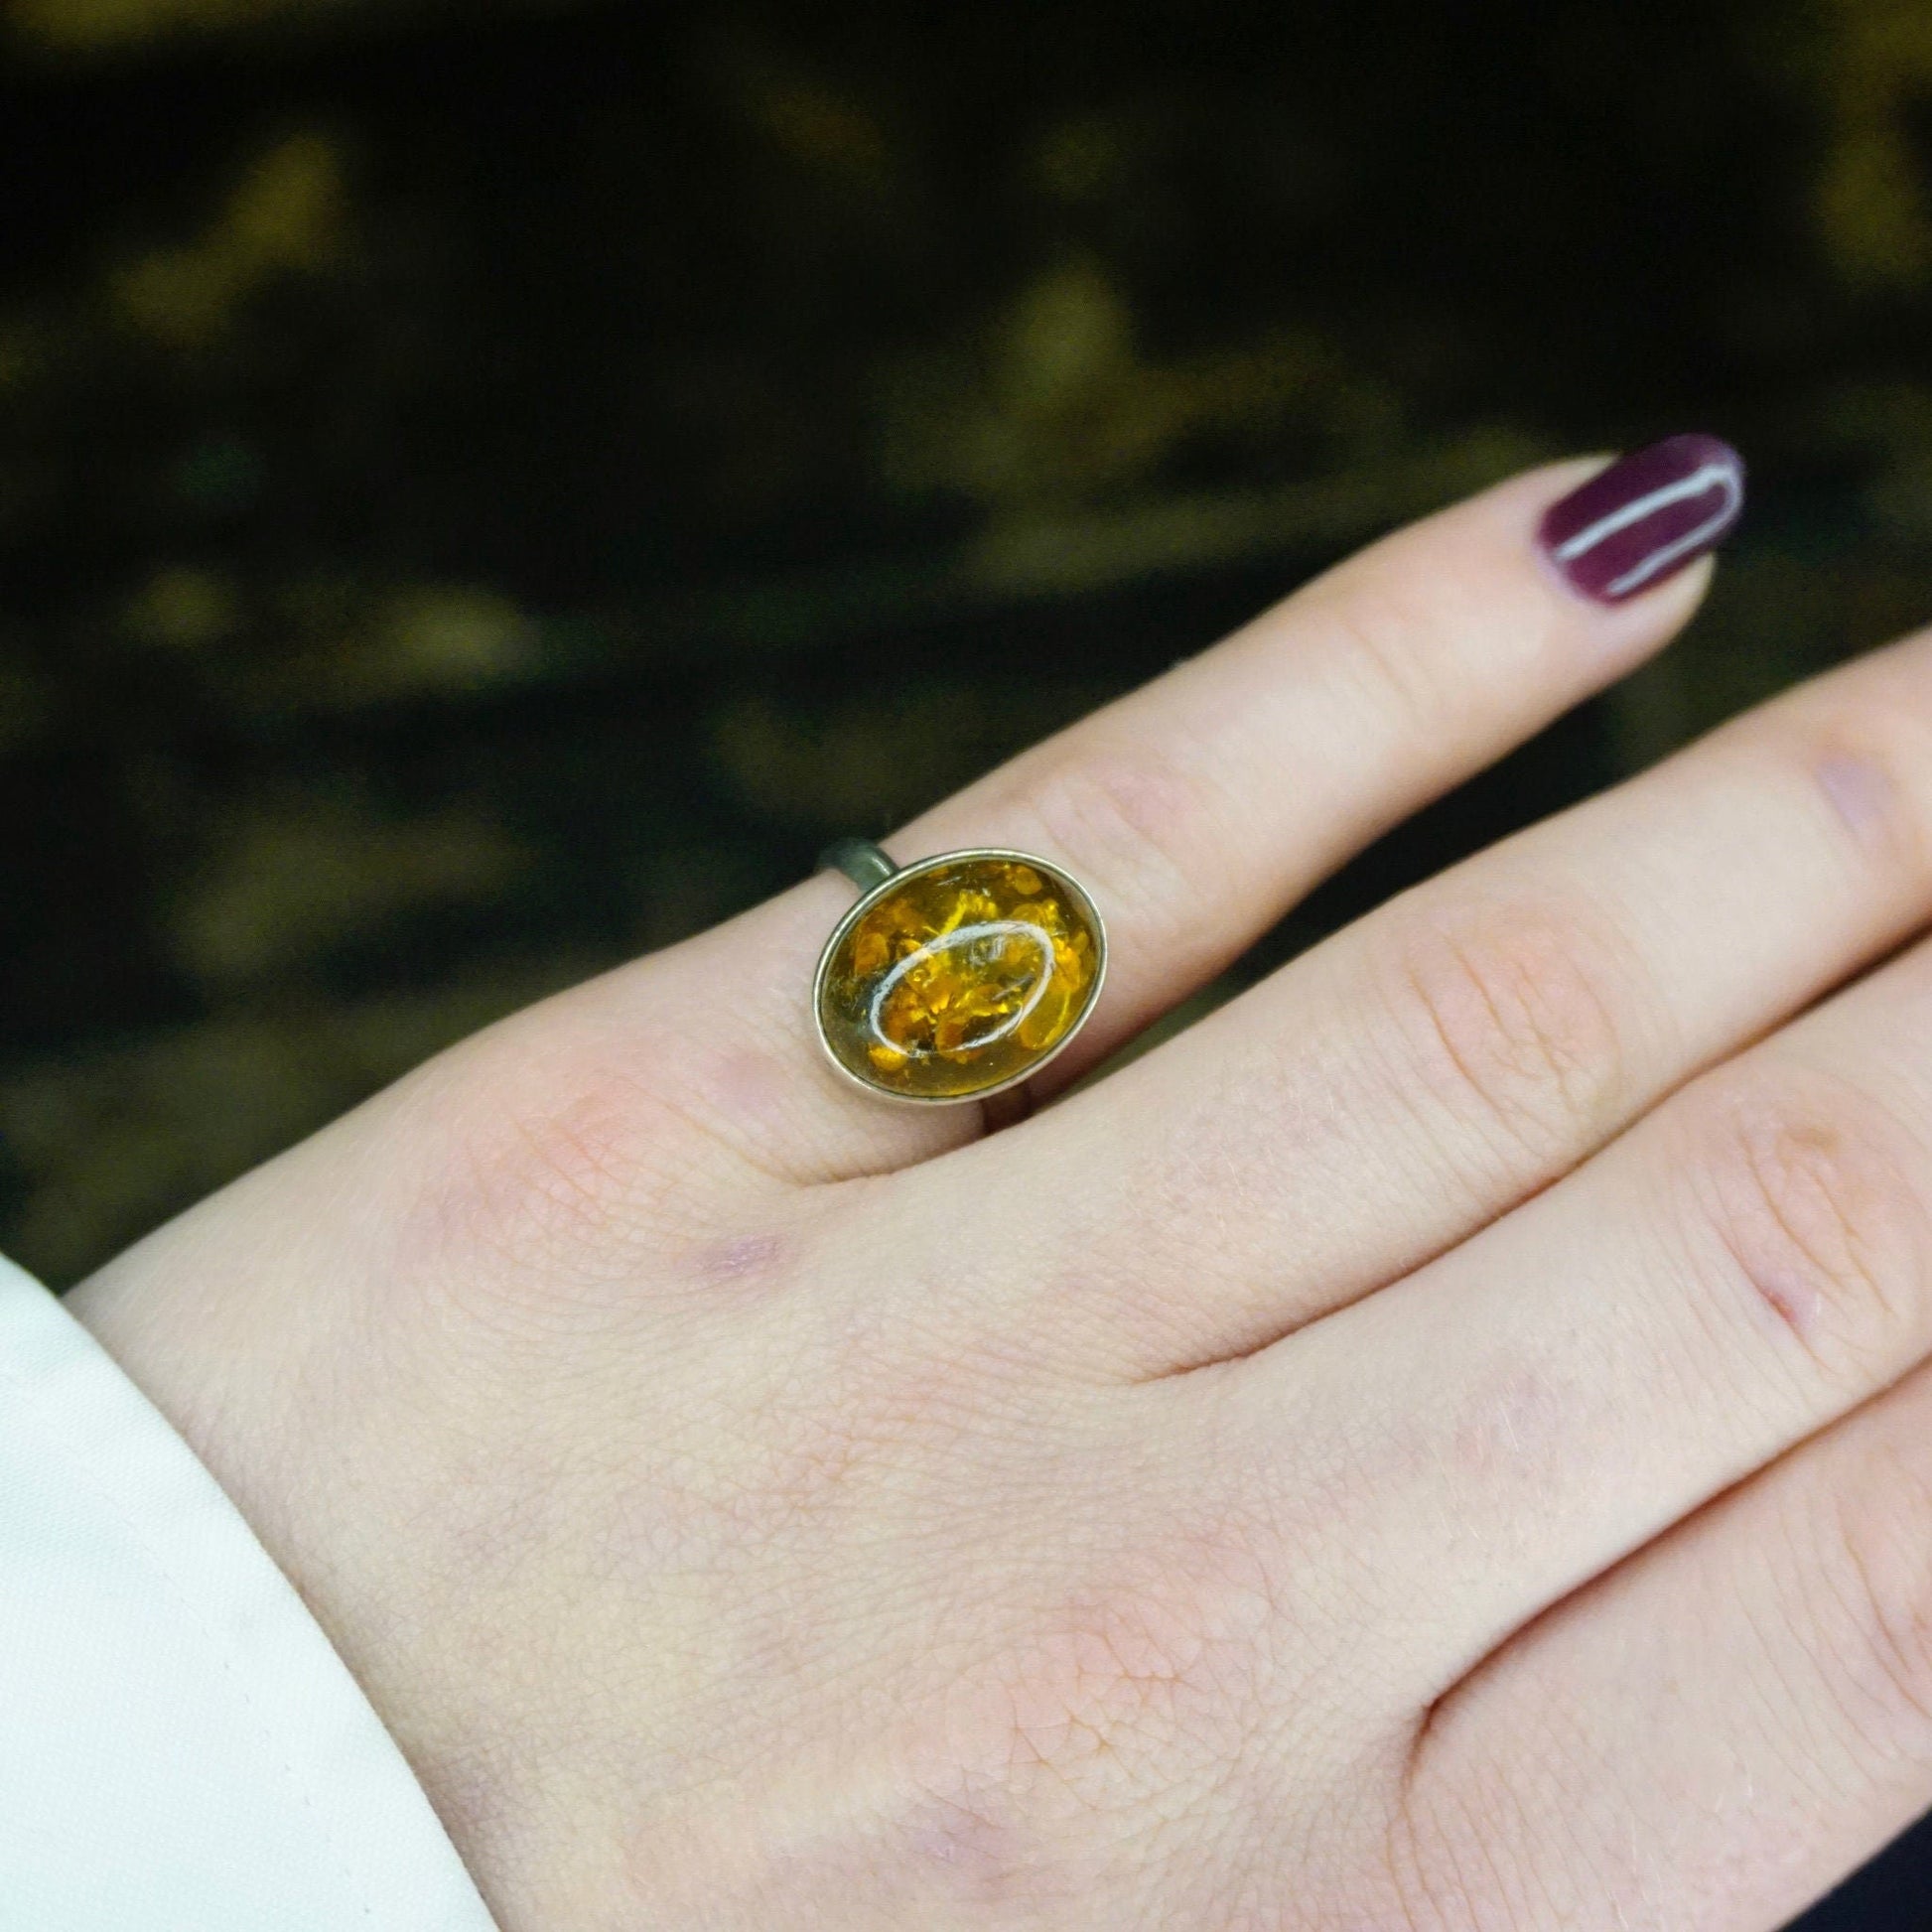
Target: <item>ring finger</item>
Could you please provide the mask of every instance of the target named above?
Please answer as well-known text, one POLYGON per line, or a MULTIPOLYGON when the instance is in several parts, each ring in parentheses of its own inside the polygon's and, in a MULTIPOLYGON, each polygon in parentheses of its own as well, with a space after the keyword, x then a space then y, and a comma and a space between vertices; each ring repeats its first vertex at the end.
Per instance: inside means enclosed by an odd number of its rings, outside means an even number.
MULTIPOLYGON (((1592 504, 1670 499, 1603 542, 1687 562, 1686 531, 1711 541, 1736 511, 1736 460, 1709 439, 1685 438, 1593 477, 1590 461, 1525 475, 1369 548, 1205 654, 1023 756, 928 814, 891 841, 901 863, 943 849, 1000 845, 1035 852, 1086 883, 1109 923, 1112 967, 1092 1023, 1046 1078, 1065 1080, 1220 970, 1321 877, 1376 835, 1648 654, 1682 625, 1700 598, 1709 567, 1629 583, 1595 570, 1596 550, 1554 564, 1538 547, 1539 524, 1560 500, 1592 504)), ((904 1166, 975 1134, 977 1108, 890 1108, 840 1082, 816 1050, 806 1006, 811 957, 851 896, 843 882, 823 877, 670 952, 625 969, 572 998, 589 1015, 587 1058, 608 1066, 615 1041, 679 1115, 727 1140, 758 1167, 793 1181, 825 1180, 904 1166), (732 989, 729 1034, 716 1027, 719 987, 732 989)))

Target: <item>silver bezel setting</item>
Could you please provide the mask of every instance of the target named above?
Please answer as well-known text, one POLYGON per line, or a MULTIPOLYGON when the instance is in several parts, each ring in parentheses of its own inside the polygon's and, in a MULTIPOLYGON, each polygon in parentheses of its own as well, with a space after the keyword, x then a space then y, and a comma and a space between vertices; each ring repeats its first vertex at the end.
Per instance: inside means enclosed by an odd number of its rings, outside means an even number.
POLYGON ((1057 1057, 1083 1030, 1099 1001, 1108 966, 1108 939, 1103 915, 1084 887, 1062 867, 1035 854, 1003 848, 968 848, 931 855, 899 868, 860 897, 836 924, 822 948, 812 982, 811 1009, 813 1027, 825 1056, 841 1077, 873 1097, 913 1108, 977 1103, 1025 1083, 1057 1057), (1082 1009, 1063 1036, 1030 1065, 996 1083, 958 1095, 920 1095, 895 1091, 857 1072, 838 1055, 827 1034, 822 1013, 824 987, 835 953, 851 929, 873 906, 919 875, 946 865, 983 861, 1023 864, 1050 877, 1066 894, 1088 923, 1095 939, 1096 959, 1093 981, 1082 1009))

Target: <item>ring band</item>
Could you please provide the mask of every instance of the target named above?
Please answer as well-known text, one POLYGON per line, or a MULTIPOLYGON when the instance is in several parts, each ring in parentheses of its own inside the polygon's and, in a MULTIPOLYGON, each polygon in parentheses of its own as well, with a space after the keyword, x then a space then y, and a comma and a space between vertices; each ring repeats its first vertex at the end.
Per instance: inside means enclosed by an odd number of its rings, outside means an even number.
POLYGON ((820 868, 844 873, 862 895, 833 930, 820 956, 813 984, 813 1015, 820 1042, 837 1070, 875 1095, 931 1105, 985 1099, 1028 1079, 1067 1046, 1091 1014, 1105 976, 1107 944, 1103 919, 1086 890, 1061 868, 1033 855, 996 848, 942 853, 901 868, 871 841, 841 838, 821 855, 820 868))

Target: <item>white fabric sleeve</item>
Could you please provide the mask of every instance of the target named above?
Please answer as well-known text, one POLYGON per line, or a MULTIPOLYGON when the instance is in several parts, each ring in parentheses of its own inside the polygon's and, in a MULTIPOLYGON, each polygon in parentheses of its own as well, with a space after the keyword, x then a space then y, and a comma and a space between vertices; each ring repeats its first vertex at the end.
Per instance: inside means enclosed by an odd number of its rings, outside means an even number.
POLYGON ((401 1753, 294 1589, 186 1444, 50 1293, 0 1259, 0 1928, 5 1932, 492 1932, 490 1916, 401 1753))

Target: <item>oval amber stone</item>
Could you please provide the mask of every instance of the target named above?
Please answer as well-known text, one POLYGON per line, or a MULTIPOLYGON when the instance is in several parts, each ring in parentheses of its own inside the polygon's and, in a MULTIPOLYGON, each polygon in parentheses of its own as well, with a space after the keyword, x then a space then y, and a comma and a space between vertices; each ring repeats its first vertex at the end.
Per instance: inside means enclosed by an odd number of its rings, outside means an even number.
POLYGON ((1052 867, 1018 854, 957 854, 928 860, 902 870, 862 900, 834 934, 819 967, 816 1010, 826 1042, 839 1064, 868 1085, 903 1097, 934 1100, 972 1097, 1021 1078, 1061 1046, 1084 1020, 1098 991, 1104 940, 1098 915, 1084 892, 1052 867))

